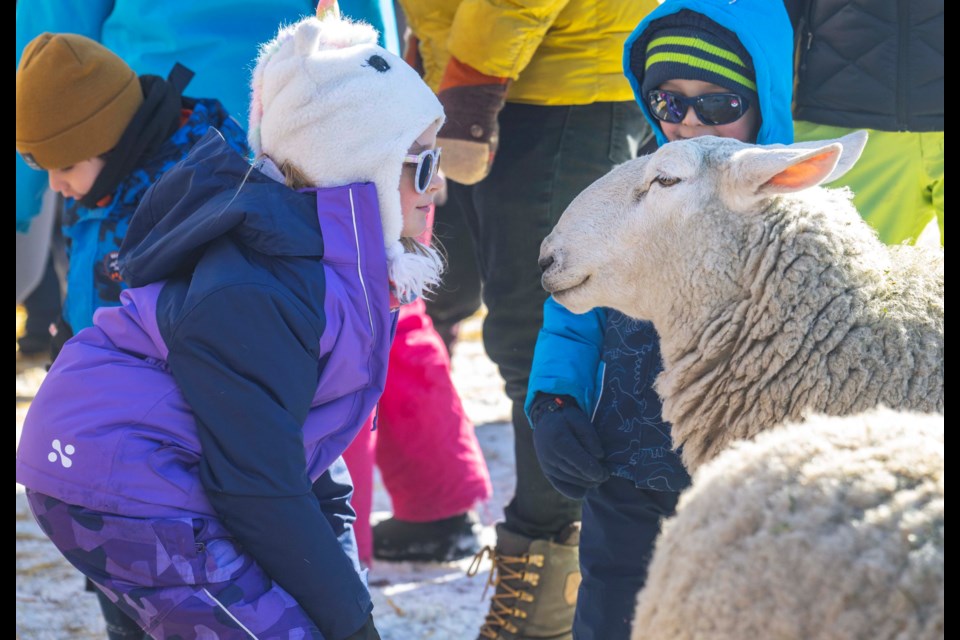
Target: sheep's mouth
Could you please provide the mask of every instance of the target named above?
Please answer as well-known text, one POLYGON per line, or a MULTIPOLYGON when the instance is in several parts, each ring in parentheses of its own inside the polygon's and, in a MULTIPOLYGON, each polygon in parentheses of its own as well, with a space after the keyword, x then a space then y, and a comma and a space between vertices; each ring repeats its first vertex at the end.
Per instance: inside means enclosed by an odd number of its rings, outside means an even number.
POLYGON ((555 298, 571 294, 584 287, 590 279, 589 275, 574 285, 552 290, 550 287, 545 287, 555 298))

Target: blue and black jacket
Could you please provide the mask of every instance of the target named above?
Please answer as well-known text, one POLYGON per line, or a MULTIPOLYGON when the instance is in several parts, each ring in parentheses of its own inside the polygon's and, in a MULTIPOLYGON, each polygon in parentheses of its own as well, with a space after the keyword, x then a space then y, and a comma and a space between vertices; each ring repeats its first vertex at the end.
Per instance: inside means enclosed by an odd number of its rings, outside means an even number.
MULTIPOLYGON (((544 323, 538 338, 525 407, 528 414, 536 392, 572 396, 591 418, 599 433, 606 456, 603 464, 615 476, 631 480, 640 488, 680 492, 690 481, 671 440, 669 423, 663 422, 660 399, 652 385, 662 368, 658 337, 651 323, 628 318, 618 312, 600 307, 583 314, 573 314, 549 297, 544 306, 544 323)), ((792 31, 784 5, 763 0, 668 0, 648 15, 624 43, 624 69, 642 111, 654 129, 659 145, 668 143, 657 121, 650 113, 640 93, 641 80, 630 69, 631 50, 636 42, 642 42, 650 23, 684 9, 700 12, 736 34, 753 59, 762 119, 757 142, 763 144, 793 142, 793 129, 791 112, 792 80, 792 31)))
POLYGON ((66 199, 63 217, 63 231, 70 263, 67 279, 67 294, 62 315, 74 333, 92 325, 94 311, 101 307, 119 305, 120 292, 127 287, 119 270, 119 251, 134 212, 147 189, 186 155, 198 140, 211 128, 217 129, 232 149, 245 156, 249 153, 244 130, 225 110, 219 101, 212 99, 193 99, 184 97, 183 102, 184 111, 189 113, 182 125, 154 152, 128 174, 100 207, 87 208, 78 200, 66 199))

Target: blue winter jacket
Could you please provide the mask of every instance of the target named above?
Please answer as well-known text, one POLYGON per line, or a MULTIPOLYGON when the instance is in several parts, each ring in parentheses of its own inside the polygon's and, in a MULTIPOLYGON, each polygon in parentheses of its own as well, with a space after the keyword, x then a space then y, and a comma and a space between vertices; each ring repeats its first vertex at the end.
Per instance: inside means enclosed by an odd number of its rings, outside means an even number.
MULTIPOLYGON (((596 308, 584 314, 573 314, 550 298, 545 302, 543 326, 538 337, 525 406, 528 414, 536 392, 571 395, 591 417, 601 436, 606 456, 605 465, 613 475, 633 480, 639 487, 664 490, 680 490, 689 481, 671 441, 669 425, 661 420, 660 400, 651 385, 661 370, 659 341, 650 322, 632 320, 610 309, 596 308)), ((764 0, 669 0, 650 13, 626 40, 624 48, 624 70, 643 113, 654 129, 659 145, 668 143, 656 119, 651 115, 640 93, 642 78, 634 77, 630 67, 630 51, 652 21, 685 9, 700 12, 736 34, 753 59, 762 118, 757 143, 790 143, 794 140, 791 110, 792 84, 792 30, 783 4, 764 0)))
MULTIPOLYGON (((289 24, 315 12, 316 0, 205 0, 190 2, 163 2, 139 0, 28 0, 16 6, 16 58, 18 65, 21 52, 32 39, 43 32, 68 32, 86 36, 102 44, 127 62, 136 73, 165 76, 177 61, 197 73, 191 84, 191 94, 218 98, 234 118, 246 124, 249 102, 250 75, 259 45, 273 38, 282 24, 289 24)), ((398 49, 394 9, 390 0, 342 0, 339 4, 344 15, 371 23, 381 33, 384 46, 395 53, 398 49)), ((26 232, 32 219, 39 211, 47 173, 30 170, 17 153, 16 164, 17 195, 16 206, 18 232, 26 232)))
POLYGON ((184 98, 184 106, 192 111, 182 126, 153 153, 128 174, 117 186, 107 203, 100 207, 88 209, 78 201, 69 198, 65 201, 62 225, 69 262, 66 297, 62 314, 74 333, 92 325, 94 311, 100 307, 120 305, 120 291, 128 287, 119 272, 118 255, 132 216, 145 192, 160 176, 187 155, 192 146, 212 127, 218 130, 232 149, 244 155, 249 153, 245 132, 237 122, 226 113, 222 105, 216 100, 184 98))

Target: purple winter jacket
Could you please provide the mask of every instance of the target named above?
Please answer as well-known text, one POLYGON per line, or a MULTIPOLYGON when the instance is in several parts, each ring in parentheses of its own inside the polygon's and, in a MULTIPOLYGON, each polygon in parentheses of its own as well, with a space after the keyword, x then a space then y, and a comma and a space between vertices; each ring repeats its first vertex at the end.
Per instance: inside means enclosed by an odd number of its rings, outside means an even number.
POLYGON ((254 170, 213 131, 148 192, 136 214, 122 251, 124 276, 134 286, 121 294, 122 307, 98 309, 93 325, 69 340, 48 374, 28 412, 17 456, 16 479, 28 488, 89 509, 136 517, 175 517, 218 514, 210 495, 298 499, 309 494, 310 486, 347 447, 370 414, 383 390, 392 333, 387 267, 375 187, 370 183, 296 192, 254 170))

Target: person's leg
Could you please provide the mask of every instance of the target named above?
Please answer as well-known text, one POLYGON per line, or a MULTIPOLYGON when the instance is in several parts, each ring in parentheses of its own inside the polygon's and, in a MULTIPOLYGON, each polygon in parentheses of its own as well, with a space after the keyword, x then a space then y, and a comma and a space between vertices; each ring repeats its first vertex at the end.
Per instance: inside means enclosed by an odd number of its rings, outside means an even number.
POLYGON ((441 519, 465 512, 481 500, 487 499, 492 492, 488 470, 471 421, 465 412, 451 377, 448 357, 420 300, 401 308, 396 337, 390 356, 387 384, 380 401, 379 436, 376 452, 377 464, 392 500, 395 514, 400 519, 417 522, 441 519))
POLYGON ((67 560, 94 582, 110 603, 134 620, 156 640, 196 637, 197 629, 204 627, 211 638, 284 637, 321 638, 320 632, 296 601, 278 585, 235 543, 227 530, 216 520, 191 518, 163 519, 125 518, 88 510, 27 490, 28 503, 41 528, 67 560))
MULTIPOLYGON (((882 242, 893 245, 907 241, 913 244, 928 223, 936 217, 928 191, 930 183, 928 170, 925 164, 925 149, 933 150, 935 146, 922 144, 922 136, 942 134, 929 134, 868 130, 868 140, 860 158, 851 169, 837 180, 825 185, 832 188, 848 186, 854 194, 853 202, 860 214, 878 233, 882 242)), ((794 123, 796 141, 827 140, 851 133, 854 129, 798 121, 794 123)))
POLYGON ((440 287, 426 299, 426 310, 449 353, 458 335, 460 322, 474 314, 481 306, 481 281, 474 242, 464 212, 464 199, 469 198, 470 192, 469 188, 449 180, 447 184, 448 194, 446 204, 436 207, 433 235, 437 244, 441 247, 446 259, 446 267, 440 287))
MULTIPOLYGON (((275 582, 253 561, 244 570, 229 581, 160 591, 144 601, 150 606, 167 592, 169 598, 178 600, 176 605, 150 630, 151 637, 157 640, 206 637, 221 639, 253 640, 261 638, 301 638, 305 640, 321 640, 325 638, 293 597, 275 582), (187 597, 180 597, 188 588, 190 592, 187 597), (205 635, 198 635, 198 629, 202 629, 205 635)), ((111 594, 126 599, 131 597, 129 593, 115 592, 111 594)))
POLYGON ((122 611, 118 605, 92 582, 87 578, 87 590, 94 592, 98 600, 103 618, 105 622, 108 640, 148 640, 148 636, 138 622, 122 611))
POLYGON ((505 629, 518 638, 538 637, 569 638, 576 596, 571 588, 579 578, 576 540, 572 525, 580 519, 580 502, 563 497, 550 485, 540 469, 532 439, 532 430, 522 409, 536 340, 542 324, 542 307, 547 295, 540 285, 539 246, 574 197, 616 165, 636 156, 637 146, 649 138, 650 130, 634 102, 552 107, 508 104, 500 114, 500 146, 489 177, 473 187, 472 207, 464 207, 477 244, 483 284, 483 298, 488 310, 483 329, 485 349, 500 371, 513 406, 517 483, 514 496, 505 509, 505 521, 499 528, 494 560, 499 582, 482 634, 497 638, 505 629), (524 604, 508 589, 514 558, 529 556, 534 548, 544 565, 537 586, 524 588, 524 604), (507 613, 521 607, 524 617, 507 613))
POLYGON ((372 509, 373 485, 373 472, 376 444, 379 432, 372 430, 373 418, 371 414, 347 450, 342 454, 354 485, 354 491, 351 503, 358 516, 354 525, 359 557, 364 564, 369 565, 373 557, 373 536, 370 521, 372 509))
POLYGON ((588 492, 583 501, 583 517, 580 541, 580 563, 582 579, 579 589, 574 626, 574 639, 579 640, 628 640, 636 603, 636 596, 645 583, 648 567, 662 520, 674 513, 679 493, 638 489, 632 481, 613 476, 597 488, 588 492))
POLYGON ((925 192, 925 200, 932 209, 936 223, 939 229, 940 245, 944 245, 944 132, 920 133, 921 149, 926 177, 925 192))
POLYGON ((45 354, 49 352, 52 336, 50 329, 51 325, 57 323, 61 313, 61 299, 60 282, 54 266, 53 256, 50 254, 42 277, 39 283, 23 302, 27 315, 23 336, 18 341, 20 352, 25 355, 29 355, 41 353, 45 354))
POLYGON ((20 305, 36 287, 42 278, 46 267, 54 224, 57 224, 57 212, 59 204, 59 194, 48 189, 44 193, 39 214, 31 221, 28 233, 16 233, 16 304, 20 305))
POLYGON ((541 473, 533 446, 531 429, 522 409, 537 336, 542 324, 542 307, 547 295, 540 284, 539 246, 576 195, 619 163, 634 157, 638 144, 650 134, 637 105, 632 102, 553 107, 507 104, 500 117, 500 147, 489 177, 474 187, 471 225, 476 236, 483 280, 483 297, 488 310, 483 329, 484 344, 491 359, 498 365, 507 393, 514 404, 513 419, 516 446, 517 486, 514 498, 506 509, 506 527, 518 533, 535 538, 550 537, 579 517, 579 504, 558 494, 541 473))
POLYGON ((357 515, 352 505, 353 485, 349 470, 342 457, 333 461, 328 469, 313 483, 312 490, 317 498, 322 511, 338 540, 341 549, 350 561, 366 586, 367 571, 360 565, 354 527, 357 515))
POLYGON ((471 421, 466 415, 451 377, 449 360, 443 344, 425 311, 423 302, 418 300, 401 308, 395 340, 391 351, 387 383, 379 404, 378 435, 376 458, 384 483, 393 503, 394 517, 377 525, 374 530, 374 555, 378 558, 396 560, 452 560, 479 551, 478 524, 467 512, 478 502, 488 499, 492 492, 488 470, 471 421))

